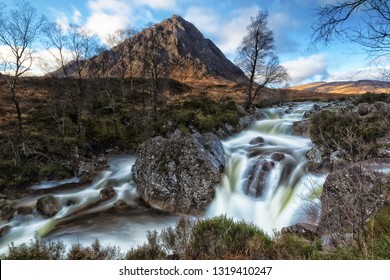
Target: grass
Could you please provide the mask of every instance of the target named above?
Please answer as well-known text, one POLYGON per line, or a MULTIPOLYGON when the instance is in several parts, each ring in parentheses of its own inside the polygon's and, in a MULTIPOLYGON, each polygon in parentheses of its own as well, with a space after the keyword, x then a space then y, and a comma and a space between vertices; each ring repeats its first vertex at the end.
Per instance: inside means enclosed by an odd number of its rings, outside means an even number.
POLYGON ((24 244, 19 246, 9 245, 9 255, 3 255, 0 259, 58 259, 87 260, 96 259, 100 260, 115 259, 140 260, 173 259, 264 259, 305 260, 331 259, 335 260, 356 259, 390 259, 390 207, 386 207, 366 225, 369 233, 365 247, 359 247, 355 245, 340 246, 332 250, 323 250, 322 242, 319 238, 313 242, 291 233, 277 234, 272 238, 268 236, 258 227, 250 223, 242 221, 234 221, 224 215, 206 220, 191 221, 183 218, 178 221, 175 227, 170 227, 158 233, 154 231, 147 234, 147 242, 143 245, 123 253, 117 247, 102 246, 97 239, 91 246, 84 246, 78 243, 73 244, 68 251, 62 242, 46 242, 37 238, 28 245, 24 244))

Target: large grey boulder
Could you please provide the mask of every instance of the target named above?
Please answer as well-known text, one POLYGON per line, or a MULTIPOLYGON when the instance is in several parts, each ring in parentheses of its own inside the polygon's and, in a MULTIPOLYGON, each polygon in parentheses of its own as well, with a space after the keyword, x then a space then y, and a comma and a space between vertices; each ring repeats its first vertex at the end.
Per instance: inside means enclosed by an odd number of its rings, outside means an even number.
POLYGON ((36 208, 39 214, 40 214, 44 217, 48 218, 53 216, 62 209, 58 201, 54 196, 50 195, 45 195, 47 196, 42 197, 38 200, 36 204, 36 208))
POLYGON ((351 239, 350 236, 357 236, 363 232, 366 222, 374 216, 385 206, 390 204, 390 192, 387 187, 390 182, 389 175, 375 172, 373 168, 369 165, 365 166, 361 163, 357 163, 343 168, 333 170, 327 177, 323 187, 323 192, 321 198, 322 210, 318 230, 321 235, 336 239, 338 244, 351 239))
POLYGON ((225 163, 223 146, 219 139, 213 133, 208 133, 201 135, 197 133, 193 134, 186 133, 182 134, 174 135, 170 138, 156 137, 145 142, 138 148, 138 157, 132 168, 133 179, 137 186, 137 190, 140 196, 145 202, 153 207, 164 211, 187 214, 202 215, 215 195, 215 187, 216 183, 220 182, 225 163))

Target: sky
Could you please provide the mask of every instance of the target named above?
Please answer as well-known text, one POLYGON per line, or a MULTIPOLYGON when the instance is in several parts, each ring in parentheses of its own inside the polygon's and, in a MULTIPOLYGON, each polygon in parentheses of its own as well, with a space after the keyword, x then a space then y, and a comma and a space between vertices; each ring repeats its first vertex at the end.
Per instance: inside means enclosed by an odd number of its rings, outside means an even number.
MULTIPOLYGON (((47 0, 35 0, 30 2, 41 13, 47 16, 49 20, 63 24, 74 23, 86 27, 97 34, 103 43, 107 35, 120 28, 130 25, 140 28, 145 27, 149 22, 157 23, 175 14, 179 15, 196 26, 203 34, 207 38, 211 39, 232 62, 236 55, 236 50, 246 32, 246 28, 251 18, 256 15, 258 11, 267 11, 269 15, 268 21, 269 27, 274 33, 277 54, 281 63, 287 70, 291 78, 291 85, 320 81, 338 81, 368 79, 374 79, 378 77, 377 71, 370 67, 370 61, 364 51, 357 45, 344 42, 335 42, 331 45, 326 47, 321 45, 314 47, 310 45, 312 31, 311 27, 316 20, 316 10, 320 5, 331 4, 338 0, 192 0, 47 0)), ((12 0, 0 0, 3 4, 12 5, 12 0)))

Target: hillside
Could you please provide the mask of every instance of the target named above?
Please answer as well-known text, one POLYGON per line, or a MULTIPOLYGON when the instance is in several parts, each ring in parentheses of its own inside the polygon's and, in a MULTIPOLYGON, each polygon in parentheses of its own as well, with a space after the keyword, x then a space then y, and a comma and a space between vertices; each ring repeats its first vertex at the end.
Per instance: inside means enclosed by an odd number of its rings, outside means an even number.
POLYGON ((388 82, 373 80, 360 80, 358 81, 354 81, 332 82, 317 82, 306 84, 299 85, 290 87, 290 89, 295 90, 314 92, 325 93, 353 94, 363 94, 367 92, 380 93, 390 93, 390 83, 388 82))
MULTIPOLYGON (((199 30, 192 24, 186 21, 180 16, 175 15, 159 23, 136 34, 110 50, 103 52, 87 61, 83 71, 84 77, 92 77, 101 76, 116 77, 122 71, 119 56, 124 53, 123 61, 125 61, 124 70, 126 77, 144 77, 149 75, 151 64, 155 64, 158 74, 162 77, 174 79, 184 83, 221 84, 227 84, 245 82, 247 79, 243 72, 229 60, 225 56, 211 40, 205 38, 199 30), (102 73, 98 66, 105 62, 106 73, 102 73)), ((71 62, 68 66, 68 72, 74 75, 76 74, 71 62)), ((62 75, 60 70, 51 74, 58 77, 62 75)))

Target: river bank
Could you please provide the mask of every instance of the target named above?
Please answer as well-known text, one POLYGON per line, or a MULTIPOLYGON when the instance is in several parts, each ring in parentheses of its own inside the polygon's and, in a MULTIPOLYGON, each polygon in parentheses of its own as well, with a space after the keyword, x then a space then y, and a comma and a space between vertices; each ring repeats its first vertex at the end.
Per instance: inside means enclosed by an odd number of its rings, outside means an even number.
MULTIPOLYGON (((297 223, 309 222, 314 223, 318 222, 305 212, 303 207, 299 208, 296 199, 309 198, 315 204, 319 202, 318 190, 325 180, 324 175, 305 173, 307 162, 305 155, 313 146, 309 138, 299 135, 292 135, 294 122, 301 121, 304 115, 315 107, 313 103, 303 103, 262 110, 263 119, 254 123, 250 128, 232 137, 226 138, 223 142, 227 163, 221 184, 217 186, 216 196, 204 217, 211 218, 223 214, 233 217, 237 221, 243 219, 253 223, 269 233, 297 223)), ((77 185, 53 186, 35 186, 40 196, 44 194, 61 197, 61 204, 66 206, 53 218, 48 220, 37 218, 35 212, 23 216, 19 214, 13 221, 15 228, 19 227, 21 234, 20 242, 27 242, 33 238, 35 231, 44 236, 46 240, 65 240, 66 244, 74 244, 76 240, 82 244, 91 244, 96 237, 104 244, 116 245, 124 250, 143 244, 147 239, 147 231, 160 230, 174 225, 180 217, 153 209, 138 199, 135 187, 132 183, 130 172, 134 159, 127 156, 127 159, 120 158, 109 163, 110 168, 105 171, 91 184, 81 188, 77 185), (101 199, 108 193, 108 199, 101 199), (87 200, 79 199, 87 196, 87 200), (68 192, 64 193, 65 188, 68 192)), ((21 208, 27 208, 22 204, 32 207, 38 196, 18 202, 21 208)), ((5 237, 16 230, 10 227, 5 237)), ((6 247, 4 242, 2 237, 2 249, 6 247)), ((322 107, 328 106, 322 103, 322 107)), ((318 212, 314 216, 318 218, 318 212)))

